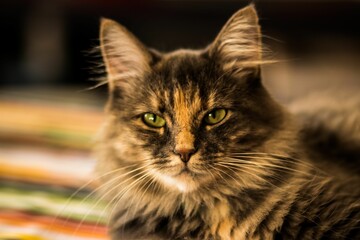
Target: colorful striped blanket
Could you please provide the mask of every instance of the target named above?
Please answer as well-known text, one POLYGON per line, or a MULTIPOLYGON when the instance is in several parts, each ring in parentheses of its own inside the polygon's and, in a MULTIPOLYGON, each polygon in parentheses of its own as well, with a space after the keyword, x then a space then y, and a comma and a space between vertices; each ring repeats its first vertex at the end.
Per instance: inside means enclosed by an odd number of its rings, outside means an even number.
POLYGON ((95 162, 91 155, 92 139, 102 121, 102 111, 100 107, 76 102, 49 101, 45 98, 25 99, 10 97, 0 97, 0 239, 5 240, 23 239, 28 240, 94 240, 107 239, 105 203, 98 198, 93 190, 97 188, 96 183, 93 179, 93 170, 95 162))

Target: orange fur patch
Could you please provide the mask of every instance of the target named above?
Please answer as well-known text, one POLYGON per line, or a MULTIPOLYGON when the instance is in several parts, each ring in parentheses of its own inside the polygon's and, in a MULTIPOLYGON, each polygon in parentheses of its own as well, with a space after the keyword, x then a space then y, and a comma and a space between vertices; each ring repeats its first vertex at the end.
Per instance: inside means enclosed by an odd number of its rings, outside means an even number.
POLYGON ((176 146, 180 148, 184 148, 189 149, 193 148, 194 140, 195 140, 194 136, 191 132, 191 126, 194 120, 194 117, 201 107, 201 101, 197 92, 194 97, 190 100, 190 94, 191 89, 185 89, 177 88, 174 94, 174 109, 176 121, 179 127, 177 136, 176 137, 176 146))

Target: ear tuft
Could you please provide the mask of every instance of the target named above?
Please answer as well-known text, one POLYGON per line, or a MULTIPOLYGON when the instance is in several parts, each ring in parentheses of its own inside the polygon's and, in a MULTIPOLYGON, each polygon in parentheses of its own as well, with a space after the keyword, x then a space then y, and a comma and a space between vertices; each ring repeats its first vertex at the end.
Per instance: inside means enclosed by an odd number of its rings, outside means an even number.
POLYGON ((235 13, 228 21, 222 29, 210 47, 210 54, 217 59, 222 65, 225 72, 233 70, 240 73, 242 69, 257 68, 262 57, 261 55, 262 51, 260 27, 258 23, 258 17, 253 4, 252 4, 235 13))
POLYGON ((144 45, 132 34, 124 27, 113 20, 102 18, 101 20, 100 35, 100 45, 101 51, 106 68, 110 88, 120 83, 125 79, 142 77, 145 72, 149 71, 149 64, 151 57, 148 51, 144 45))

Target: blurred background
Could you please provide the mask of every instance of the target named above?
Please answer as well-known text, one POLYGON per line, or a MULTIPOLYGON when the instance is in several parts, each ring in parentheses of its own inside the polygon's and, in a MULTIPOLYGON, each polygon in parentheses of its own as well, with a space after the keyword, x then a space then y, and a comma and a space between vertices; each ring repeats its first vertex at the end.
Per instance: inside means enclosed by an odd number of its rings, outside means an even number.
MULTIPOLYGON (((104 17, 115 19, 128 28, 146 45, 166 52, 178 48, 200 48, 210 43, 230 16, 239 9, 247 5, 251 1, 229 0, 192 1, 166 0, 76 0, 1 0, 0 5, 1 36, 0 73, 0 239, 106 239, 106 230, 102 203, 89 196, 97 183, 92 182, 68 200, 73 192, 93 178, 91 172, 94 162, 90 152, 93 138, 103 118, 103 107, 107 92, 106 86, 89 90, 101 75, 99 71, 100 55, 94 49, 98 44, 99 18, 104 17)), ((330 91, 342 96, 358 95, 360 88, 360 1, 334 0, 259 0, 255 1, 264 35, 263 42, 272 50, 274 59, 287 59, 287 61, 267 66, 263 69, 264 81, 276 99, 289 107, 293 101, 321 91, 330 91)))

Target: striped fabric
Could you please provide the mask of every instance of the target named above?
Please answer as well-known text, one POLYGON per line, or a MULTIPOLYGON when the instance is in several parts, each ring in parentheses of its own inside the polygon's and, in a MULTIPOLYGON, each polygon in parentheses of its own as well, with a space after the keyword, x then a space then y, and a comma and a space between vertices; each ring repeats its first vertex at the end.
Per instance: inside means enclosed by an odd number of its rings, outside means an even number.
POLYGON ((69 102, 37 97, 32 98, 10 97, 0 97, 0 239, 5 240, 21 239, 32 240, 73 240, 94 240, 107 239, 105 203, 96 197, 93 190, 98 187, 93 179, 92 172, 95 162, 90 153, 92 139, 102 120, 102 108, 90 104, 87 100, 69 102))

